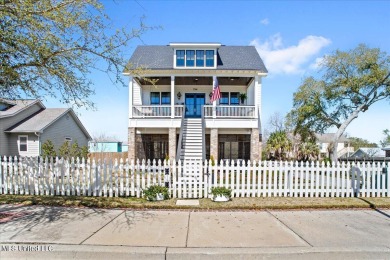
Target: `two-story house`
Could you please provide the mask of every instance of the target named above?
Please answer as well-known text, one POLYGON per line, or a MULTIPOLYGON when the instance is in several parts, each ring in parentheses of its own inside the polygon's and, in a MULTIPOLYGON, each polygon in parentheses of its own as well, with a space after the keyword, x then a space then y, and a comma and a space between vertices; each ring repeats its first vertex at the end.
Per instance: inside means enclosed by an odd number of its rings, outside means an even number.
POLYGON ((129 159, 164 159, 167 155, 171 159, 209 159, 211 155, 215 160, 226 159, 232 159, 259 160, 261 155, 261 98, 262 78, 267 75, 267 69, 254 46, 226 46, 219 43, 171 43, 165 46, 138 46, 129 61, 128 69, 123 73, 129 77, 129 96, 128 155, 129 159), (220 88, 222 98, 210 103, 213 87, 218 84, 220 88))

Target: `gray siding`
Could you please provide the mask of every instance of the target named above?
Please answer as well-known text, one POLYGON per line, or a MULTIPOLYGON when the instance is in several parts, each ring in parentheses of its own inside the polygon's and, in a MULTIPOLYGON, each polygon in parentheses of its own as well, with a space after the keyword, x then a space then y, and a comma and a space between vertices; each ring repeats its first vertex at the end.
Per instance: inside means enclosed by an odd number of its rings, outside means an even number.
POLYGON ((17 155, 22 156, 39 156, 39 141, 38 137, 34 134, 27 134, 23 133, 19 134, 14 133, 12 134, 8 134, 8 155, 13 156, 17 155), (19 151, 19 135, 28 136, 27 149, 27 151, 19 151))
POLYGON ((48 127, 48 128, 44 129, 40 139, 42 144, 47 140, 52 140, 57 153, 59 148, 64 142, 66 137, 72 137, 72 143, 77 140, 79 146, 88 145, 88 138, 79 127, 69 112, 63 116, 48 127))
POLYGON ((38 104, 34 104, 34 105, 19 113, 14 116, 2 118, 0 118, 0 155, 17 155, 12 153, 15 152, 15 149, 8 149, 9 142, 8 139, 9 134, 4 133, 4 129, 5 130, 16 124, 26 118, 39 111, 41 108, 38 104))

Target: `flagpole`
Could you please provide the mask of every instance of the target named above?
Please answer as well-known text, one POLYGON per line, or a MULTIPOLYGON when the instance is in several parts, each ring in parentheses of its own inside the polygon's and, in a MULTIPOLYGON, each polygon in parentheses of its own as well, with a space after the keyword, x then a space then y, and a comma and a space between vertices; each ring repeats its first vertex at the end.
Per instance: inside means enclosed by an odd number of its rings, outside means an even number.
MULTIPOLYGON (((216 100, 214 100, 213 103, 213 118, 216 118, 216 100)), ((216 80, 216 76, 213 76, 213 83, 212 85, 214 90, 214 88, 216 80)))

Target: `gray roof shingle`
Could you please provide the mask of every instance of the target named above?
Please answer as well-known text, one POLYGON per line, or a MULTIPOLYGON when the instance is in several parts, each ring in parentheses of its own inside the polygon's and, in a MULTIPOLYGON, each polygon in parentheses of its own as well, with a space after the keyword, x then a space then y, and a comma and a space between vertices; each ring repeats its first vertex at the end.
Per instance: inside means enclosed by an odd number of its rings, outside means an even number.
POLYGON ((0 117, 7 117, 16 114, 35 103, 40 103, 41 107, 44 108, 43 104, 38 100, 34 99, 34 100, 25 99, 17 100, 11 100, 1 99, 2 102, 11 105, 11 107, 3 111, 0 111, 0 117))
POLYGON ((40 132, 53 122, 60 117, 70 109, 64 108, 49 108, 42 110, 21 123, 6 130, 8 132, 14 133, 29 132, 40 132))
MULTIPOLYGON (((254 70, 266 73, 268 72, 263 62, 254 46, 221 46, 218 48, 217 59, 217 69, 222 70, 254 70)), ((133 69, 141 67, 153 70, 168 70, 173 69, 173 64, 174 48, 171 46, 138 46, 135 50, 129 61, 130 68, 133 69)))

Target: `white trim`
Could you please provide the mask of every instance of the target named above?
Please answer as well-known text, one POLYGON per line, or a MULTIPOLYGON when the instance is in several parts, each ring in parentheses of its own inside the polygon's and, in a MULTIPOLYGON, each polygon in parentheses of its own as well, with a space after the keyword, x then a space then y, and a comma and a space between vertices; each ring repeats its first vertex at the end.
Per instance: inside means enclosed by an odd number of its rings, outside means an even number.
POLYGON ((18 135, 18 150, 19 154, 21 152, 28 152, 28 135, 18 135), (20 137, 21 139, 21 137, 25 137, 26 139, 26 144, 25 142, 26 148, 26 150, 25 151, 21 151, 20 147, 21 143, 20 137))
POLYGON ((169 46, 178 47, 189 47, 194 48, 192 47, 211 48, 217 48, 221 46, 221 43, 170 43, 169 46))
POLYGON ((129 118, 132 118, 133 116, 133 77, 130 77, 129 82, 129 95, 128 93, 129 97, 129 118))
MULTIPOLYGON (((259 76, 264 77, 268 75, 267 73, 264 73, 257 70, 218 70, 217 68, 207 67, 209 68, 203 67, 199 67, 196 69, 190 69, 187 67, 180 67, 176 68, 163 70, 153 70, 149 69, 142 72, 142 76, 145 77, 151 76, 155 77, 184 76, 216 76, 227 77, 231 76, 234 77, 238 77, 242 76, 249 77, 259 76)), ((139 76, 128 72, 124 72, 123 75, 128 76, 139 76)))
POLYGON ((175 89, 174 91, 175 87, 175 77, 173 76, 171 76, 171 118, 174 118, 175 116, 175 89))

